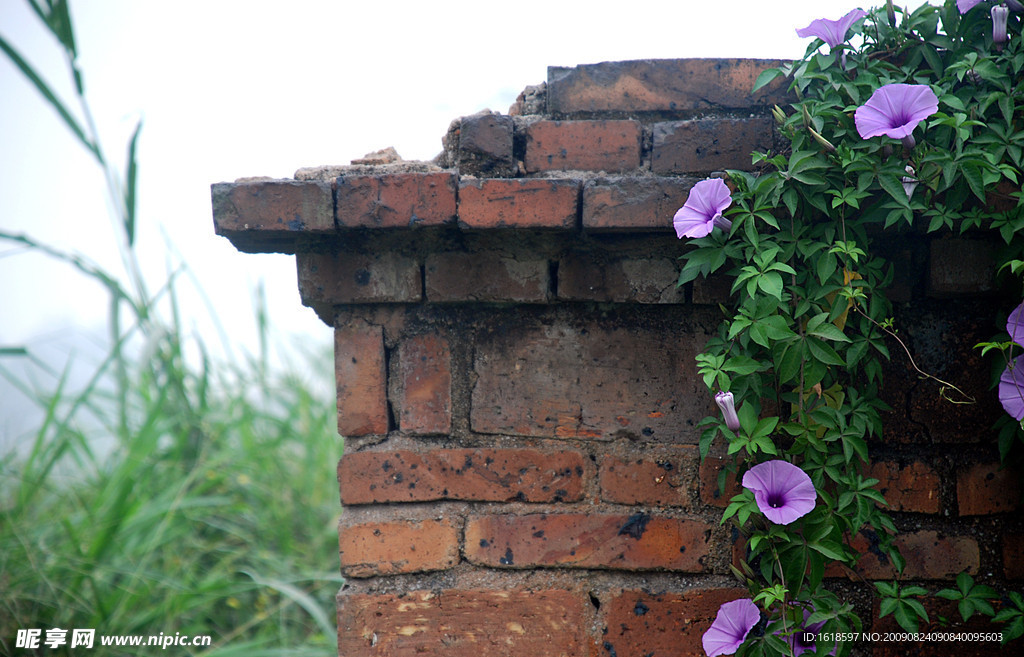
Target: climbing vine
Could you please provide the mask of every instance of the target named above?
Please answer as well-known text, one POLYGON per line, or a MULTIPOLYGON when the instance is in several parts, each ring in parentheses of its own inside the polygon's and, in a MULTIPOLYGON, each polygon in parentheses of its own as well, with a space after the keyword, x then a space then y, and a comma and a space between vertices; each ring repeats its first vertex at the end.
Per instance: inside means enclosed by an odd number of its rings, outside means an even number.
MULTIPOLYGON (((875 246, 892 234, 908 231, 942 232, 995 231, 1005 243, 997 268, 1010 282, 1024 274, 1024 197, 1019 186, 1024 165, 1024 50, 1021 29, 1023 7, 1016 1, 947 0, 943 6, 924 5, 910 12, 888 5, 868 12, 857 9, 837 20, 819 19, 797 33, 813 39, 802 59, 760 74, 755 89, 785 77, 796 102, 773 113, 788 146, 780 152, 754 153, 755 172, 736 171, 697 184, 673 220, 678 235, 693 247, 683 257, 679 285, 714 274, 732 278, 732 294, 723 321, 698 358, 698 371, 723 412, 702 422, 701 455, 705 458, 714 442, 723 442, 742 487, 722 515, 741 532, 747 553, 734 573, 749 587, 752 597, 725 604, 703 639, 706 654, 849 654, 853 643, 841 639, 864 629, 853 605, 822 586, 829 564, 855 568, 858 556, 848 540, 865 529, 879 536, 878 549, 901 574, 906 563, 893 541, 898 531, 866 471, 869 440, 882 436, 882 360, 905 355, 885 292, 894 272, 875 246)), ((998 387, 1006 414, 998 426, 1000 452, 1004 457, 1024 440, 1024 356, 1017 356, 1024 341, 1024 311, 1006 308, 1008 333, 978 347, 1001 355, 1007 365, 998 387)), ((992 617, 1005 642, 1024 634, 1024 599, 1012 593, 998 613, 990 602, 996 593, 964 573, 938 596, 956 601, 964 620, 977 613, 992 617)), ((918 598, 926 590, 896 581, 876 584, 882 616, 891 614, 907 632, 916 632, 928 615, 918 598)), ((954 403, 971 401, 955 384, 933 378, 937 393, 954 403)))

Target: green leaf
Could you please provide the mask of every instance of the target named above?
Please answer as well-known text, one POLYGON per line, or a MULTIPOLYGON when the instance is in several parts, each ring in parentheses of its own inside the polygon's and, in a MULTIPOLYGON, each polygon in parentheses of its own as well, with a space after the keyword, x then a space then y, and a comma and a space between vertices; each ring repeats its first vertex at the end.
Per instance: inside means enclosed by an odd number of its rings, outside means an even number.
POLYGON ((825 322, 812 331, 808 331, 810 335, 816 336, 828 340, 843 342, 850 342, 850 340, 838 327, 831 323, 825 322))
POLYGON ((727 370, 741 376, 754 373, 763 369, 764 365, 755 359, 745 356, 740 355, 729 358, 723 365, 723 369, 727 370))
POLYGON ((782 301, 782 293, 784 285, 780 274, 773 272, 768 272, 757 277, 757 285, 763 292, 782 301))
POLYGON ((782 70, 775 68, 767 69, 761 72, 756 79, 753 87, 751 93, 755 92, 769 83, 778 77, 785 74, 782 70))
POLYGON ((821 363, 828 365, 844 366, 845 362, 839 356, 833 348, 815 337, 809 336, 804 338, 812 356, 821 363))

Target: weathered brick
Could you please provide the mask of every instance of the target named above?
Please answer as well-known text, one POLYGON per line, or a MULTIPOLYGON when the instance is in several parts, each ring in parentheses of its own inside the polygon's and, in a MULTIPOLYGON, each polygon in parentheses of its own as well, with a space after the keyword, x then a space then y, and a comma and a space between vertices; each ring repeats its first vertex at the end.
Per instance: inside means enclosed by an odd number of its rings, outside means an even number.
POLYGON ((425 285, 427 299, 432 302, 453 302, 458 301, 543 303, 549 301, 550 267, 546 260, 522 260, 492 252, 441 252, 428 255, 425 265, 425 285))
POLYGON ((994 288, 996 243, 989 240, 963 238, 933 239, 930 244, 929 285, 928 292, 929 296, 944 298, 991 292, 994 288))
POLYGON ((343 522, 339 529, 340 560, 342 573, 349 577, 358 578, 405 573, 441 570, 454 566, 459 560, 459 535, 461 527, 450 519, 427 519, 416 521, 401 520, 386 522, 372 522, 350 525, 343 522))
POLYGON ((339 177, 336 182, 335 199, 335 215, 339 227, 397 228, 419 226, 434 226, 454 221, 456 213, 456 175, 449 172, 408 172, 368 175, 348 175, 339 177))
POLYGON ((788 103, 785 79, 779 78, 752 95, 751 90, 757 77, 763 70, 784 64, 779 60, 739 59, 678 59, 674 60, 640 60, 583 65, 572 68, 548 67, 547 96, 548 112, 556 116, 577 113, 612 111, 623 112, 663 112, 715 108, 744 108, 788 103))
POLYGON ((573 252, 560 259, 558 271, 558 297, 562 299, 604 302, 652 304, 667 303, 683 303, 685 299, 684 290, 675 285, 678 275, 678 267, 672 258, 622 258, 607 260, 583 253, 573 252))
POLYGON ((575 502, 583 498, 584 485, 589 471, 584 455, 576 450, 548 451, 527 448, 507 449, 483 448, 437 449, 419 452, 411 450, 347 452, 340 460, 338 470, 342 505, 354 505, 399 502, 421 502, 437 500, 457 500, 491 502, 518 501, 534 503, 575 502))
POLYGON ((240 251, 253 252, 276 251, 293 252, 298 238, 333 233, 335 229, 331 185, 327 181, 259 180, 234 183, 218 183, 211 186, 211 195, 215 233, 227 237, 240 251))
POLYGON ((528 173, 555 170, 577 170, 619 172, 638 169, 641 159, 641 126, 636 120, 621 120, 549 121, 544 120, 531 123, 525 130, 525 148, 524 165, 528 173))
POLYGON ((1002 538, 1002 559, 1004 576, 1009 579, 1013 579, 1017 580, 1024 579, 1024 535, 1020 534, 1004 534, 1002 538))
POLYGON ((654 172, 664 174, 678 173, 705 172, 727 169, 751 170, 752 166, 751 154, 756 151, 767 151, 772 144, 772 122, 764 117, 737 119, 701 119, 676 122, 662 122, 654 125, 651 167, 654 172))
POLYGON ((937 472, 927 464, 917 461, 901 467, 899 463, 891 461, 875 461, 868 471, 866 476, 880 480, 875 487, 886 499, 890 511, 925 513, 940 513, 940 499, 939 495, 941 482, 937 472))
POLYGON ((686 572, 705 572, 704 562, 708 555, 712 526, 700 520, 689 520, 645 515, 567 513, 563 514, 503 515, 470 516, 467 520, 465 535, 465 558, 472 562, 493 567, 528 568, 537 567, 594 568, 632 570, 661 569, 686 572))
POLYGON ((446 339, 436 334, 424 334, 407 338, 399 348, 399 380, 402 387, 392 396, 398 409, 399 427, 402 431, 416 435, 447 434, 451 428, 451 390, 452 386, 450 345, 446 339))
POLYGON ((715 305, 728 302, 732 292, 732 278, 721 274, 713 274, 707 277, 699 276, 692 281, 692 302, 696 304, 702 304, 715 305))
POLYGON ((459 174, 496 178, 506 178, 515 175, 516 165, 513 155, 513 119, 509 116, 492 113, 481 113, 464 117, 459 122, 458 159, 459 174))
POLYGON ((300 296, 303 304, 309 306, 360 303, 416 302, 422 300, 422 289, 420 265, 414 260, 389 250, 375 253, 322 253, 300 252, 296 255, 300 296))
POLYGON ((719 475, 731 461, 731 459, 709 454, 701 463, 699 467, 700 489, 701 502, 710 506, 724 508, 728 505, 731 498, 743 490, 738 481, 735 472, 730 472, 726 475, 724 492, 719 492, 719 475))
MULTIPOLYGON (((902 576, 907 579, 923 579, 952 580, 962 571, 977 573, 980 563, 980 553, 977 541, 973 538, 965 536, 950 536, 929 529, 912 532, 902 532, 894 541, 907 563, 902 576)), ((869 537, 859 532, 851 542, 851 546, 862 556, 858 562, 856 570, 859 576, 870 580, 890 579, 896 576, 896 571, 888 559, 883 557, 869 537)), ((830 568, 825 572, 829 576, 842 575, 846 571, 830 568)))
POLYGON ((381 327, 357 323, 335 328, 335 370, 337 394, 338 433, 346 437, 388 433, 388 422, 383 334, 381 327))
POLYGON ((466 228, 499 228, 504 227, 569 229, 576 226, 579 189, 580 184, 577 180, 561 179, 462 179, 460 183, 458 211, 460 225, 466 228))
POLYGON ((596 322, 583 326, 561 322, 545 326, 522 326, 516 331, 487 332, 478 337, 474 352, 474 371, 476 378, 471 401, 471 428, 479 433, 607 440, 624 436, 635 440, 696 443, 700 436, 693 425, 706 414, 709 398, 695 373, 694 356, 706 337, 689 337, 676 323, 651 321, 642 331, 606 327, 596 322))
POLYGON ((682 177, 622 177, 618 178, 604 178, 587 181, 583 187, 582 208, 582 224, 584 229, 595 231, 663 231, 667 233, 673 232, 672 219, 675 213, 685 202, 689 191, 695 180, 682 177))
POLYGON ((653 655, 672 655, 676 657, 705 657, 701 639, 714 620, 721 605, 750 595, 745 589, 730 588, 725 589, 698 589, 680 593, 653 593, 646 591, 626 590, 615 596, 608 605, 602 638, 606 655, 621 657, 649 657, 653 655))
POLYGON ((646 505, 690 507, 693 493, 696 489, 696 479, 694 475, 699 457, 695 446, 677 446, 653 450, 646 450, 633 456, 605 455, 600 462, 599 483, 603 502, 646 505))
POLYGON ((959 472, 957 478, 957 497, 960 516, 983 515, 1015 511, 1020 507, 1020 472, 1011 468, 1003 468, 997 463, 978 463, 959 472))
POLYGON ((588 622, 583 595, 563 590, 469 590, 445 589, 438 591, 418 591, 382 595, 342 593, 338 595, 338 638, 339 654, 348 657, 420 657, 425 654, 448 657, 512 656, 571 657, 590 655, 590 643, 586 634, 588 622))

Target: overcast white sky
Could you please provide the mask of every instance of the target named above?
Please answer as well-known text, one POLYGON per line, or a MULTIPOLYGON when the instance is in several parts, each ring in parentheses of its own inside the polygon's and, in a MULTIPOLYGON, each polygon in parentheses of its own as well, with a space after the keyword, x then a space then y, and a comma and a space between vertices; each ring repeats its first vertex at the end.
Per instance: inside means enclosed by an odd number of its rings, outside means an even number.
MULTIPOLYGON (((131 0, 71 0, 86 88, 108 156, 120 163, 136 119, 145 120, 139 143, 139 241, 152 288, 165 281, 168 268, 184 260, 199 279, 234 339, 251 350, 255 342, 252 295, 258 280, 265 281, 271 317, 279 332, 329 343, 331 331, 298 301, 293 256, 241 254, 212 231, 209 184, 247 176, 290 177, 298 167, 346 163, 370 151, 393 145, 405 159, 430 159, 441 150, 440 139, 452 119, 487 108, 504 113, 522 88, 545 81, 548 67, 631 59, 701 57, 801 57, 807 42, 794 34, 816 17, 837 18, 858 5, 849 0, 788 0, 561 2, 522 0, 506 3, 470 1, 333 1, 181 0, 172 3, 131 0)), ((120 265, 99 171, 38 94, 6 60, 0 62, 0 229, 24 233, 63 249, 80 252, 116 271, 120 265)), ((102 336, 107 309, 103 290, 65 266, 0 244, 0 346, 55 344, 80 331, 102 336)), ((58 47, 40 25, 24 0, 0 0, 0 32, 70 101, 70 85, 58 47)), ((216 345, 219 341, 194 295, 185 294, 185 322, 216 345)))

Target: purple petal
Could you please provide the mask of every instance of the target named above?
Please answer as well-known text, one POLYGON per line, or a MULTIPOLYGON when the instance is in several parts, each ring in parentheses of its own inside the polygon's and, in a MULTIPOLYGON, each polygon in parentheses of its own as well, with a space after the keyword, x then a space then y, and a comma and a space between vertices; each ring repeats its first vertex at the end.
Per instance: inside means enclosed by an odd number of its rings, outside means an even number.
POLYGON ((704 237, 711 233, 714 226, 714 221, 707 218, 706 216, 690 207, 684 206, 677 211, 673 219, 673 224, 678 238, 688 237, 695 238, 704 237))
POLYGON ((983 0, 957 0, 957 6, 961 14, 965 13, 980 3, 983 0))
POLYGON ((938 110, 938 99, 932 90, 926 85, 897 84, 884 85, 876 90, 865 104, 859 107, 855 113, 855 122, 859 135, 865 139, 880 135, 901 139, 910 135, 918 123, 938 110))
POLYGON ((1018 421, 1024 419, 1024 355, 1018 357, 1011 363, 1012 368, 1008 366, 1001 376, 998 391, 999 400, 1008 414, 1018 421))
POLYGON ((821 38, 831 49, 846 41, 846 33, 852 25, 867 13, 860 9, 854 9, 838 20, 820 19, 813 20, 806 28, 796 30, 798 36, 802 38, 813 37, 821 38))
POLYGON ((707 236, 713 229, 717 221, 723 221, 722 212, 731 205, 732 199, 728 188, 721 179, 707 179, 697 183, 691 188, 684 206, 677 211, 673 219, 673 223, 678 238, 687 237, 697 238, 707 236))
POLYGON ((1009 334, 1012 341, 1020 345, 1024 346, 1024 302, 1011 312, 1007 320, 1006 330, 1009 334))
POLYGON ((816 506, 816 491, 809 477, 801 468, 788 462, 780 460, 772 460, 752 467, 743 475, 742 486, 753 491, 757 505, 766 518, 777 524, 788 524, 807 514, 816 506))
POLYGON ((756 605, 749 599, 739 599, 721 605, 714 621, 711 626, 704 634, 702 638, 703 647, 708 657, 713 657, 735 653, 750 631, 760 621, 760 613, 756 605))

